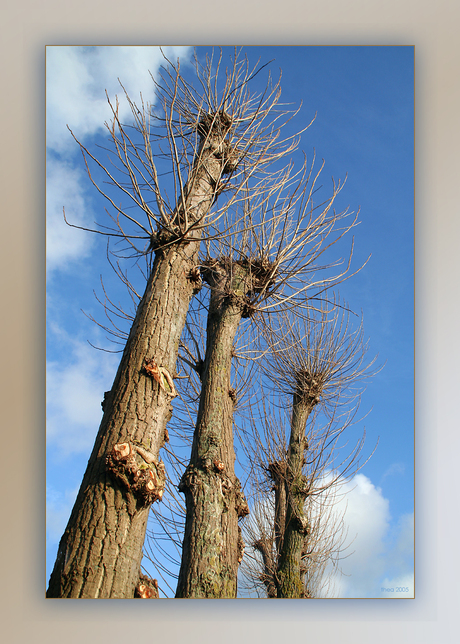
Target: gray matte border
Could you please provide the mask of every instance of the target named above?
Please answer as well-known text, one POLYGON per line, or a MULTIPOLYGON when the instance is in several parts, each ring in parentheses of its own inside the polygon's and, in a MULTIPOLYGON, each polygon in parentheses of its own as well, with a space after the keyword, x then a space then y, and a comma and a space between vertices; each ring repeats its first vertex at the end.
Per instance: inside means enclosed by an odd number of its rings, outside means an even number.
POLYGON ((346 642, 382 644, 387 642, 449 644, 457 641, 458 586, 459 566, 454 550, 459 530, 458 495, 454 489, 460 433, 455 425, 458 379, 455 358, 459 348, 457 287, 459 223, 456 189, 459 148, 459 49, 457 29, 459 10, 451 0, 418 0, 387 0, 383 3, 366 0, 312 2, 235 0, 231 3, 178 0, 170 3, 141 0, 135 3, 47 0, 37 3, 16 0, 2 26, 2 132, 1 179, 7 195, 2 200, 2 293, 5 300, 2 312, 3 402, 2 426, 7 448, 2 464, 2 615, 8 642, 81 643, 102 640, 117 643, 133 638, 192 644, 287 641, 346 642), (416 599, 411 601, 370 600, 250 601, 163 600, 157 603, 131 602, 123 607, 113 599, 104 602, 45 600, 44 557, 44 286, 45 219, 44 214, 44 60, 46 44, 159 44, 267 44, 416 45, 416 570, 416 599))

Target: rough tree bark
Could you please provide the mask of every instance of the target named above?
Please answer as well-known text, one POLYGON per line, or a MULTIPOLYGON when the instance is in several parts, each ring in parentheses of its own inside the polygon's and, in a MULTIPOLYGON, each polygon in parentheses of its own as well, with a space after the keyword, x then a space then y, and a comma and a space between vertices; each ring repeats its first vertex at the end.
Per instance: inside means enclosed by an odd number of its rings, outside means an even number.
POLYGON ((305 431, 308 418, 314 406, 318 401, 318 386, 314 378, 308 375, 309 384, 306 386, 305 375, 294 394, 290 437, 283 479, 275 482, 275 495, 278 486, 281 492, 285 506, 284 517, 284 527, 282 540, 277 544, 278 556, 278 565, 276 575, 277 596, 283 598, 301 598, 306 597, 303 577, 302 562, 302 553, 309 528, 309 524, 305 511, 305 500, 309 492, 308 481, 302 472, 305 452, 308 448, 305 431))
POLYGON ((276 577, 276 567, 273 550, 273 543, 271 539, 262 537, 253 543, 253 547, 261 554, 263 563, 263 571, 260 576, 260 580, 265 585, 268 598, 277 598, 277 590, 275 581, 276 577))
POLYGON ((260 578, 266 588, 268 597, 289 598, 302 598, 311 596, 305 586, 305 570, 302 557, 310 527, 305 507, 305 500, 309 492, 309 482, 303 473, 303 467, 308 446, 307 438, 305 432, 309 415, 319 400, 320 388, 316 379, 307 373, 298 374, 298 384, 293 397, 293 403, 289 442, 285 459, 274 461, 268 464, 267 472, 273 484, 274 498, 274 538, 262 537, 253 542, 253 547, 261 554, 263 562, 263 572, 260 578))
POLYGON ((237 518, 247 515, 249 511, 240 483, 234 473, 233 420, 234 396, 230 380, 233 343, 239 322, 245 313, 244 295, 249 289, 248 268, 231 261, 215 260, 203 269, 203 279, 211 286, 211 293, 208 317, 206 353, 201 373, 202 387, 190 462, 180 482, 179 490, 185 494, 186 504, 186 517, 184 541, 176 597, 183 598, 236 598, 238 566, 241 560, 243 544, 237 518))
MULTIPOLYGON (((142 552, 149 509, 152 502, 161 498, 164 481, 164 467, 160 460, 159 451, 167 439, 166 425, 171 415, 174 386, 171 379, 174 375, 180 337, 183 329, 190 300, 196 287, 192 276, 198 260, 199 232, 175 240, 160 231, 152 243, 157 246, 155 262, 131 329, 114 383, 103 404, 104 414, 86 472, 70 518, 60 543, 57 558, 50 580, 47 597, 96 598, 132 598, 139 578, 142 552)), ((230 172, 222 143, 231 121, 225 114, 216 114, 214 120, 210 114, 200 123, 199 132, 202 142, 189 182, 175 212, 177 222, 186 214, 190 223, 203 217, 215 200, 221 175, 230 172)))

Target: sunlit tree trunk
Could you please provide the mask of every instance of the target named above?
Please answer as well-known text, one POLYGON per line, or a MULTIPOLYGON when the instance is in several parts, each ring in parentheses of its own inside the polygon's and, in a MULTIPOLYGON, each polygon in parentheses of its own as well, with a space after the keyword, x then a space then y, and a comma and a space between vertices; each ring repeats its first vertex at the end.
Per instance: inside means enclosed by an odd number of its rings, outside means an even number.
POLYGON ((176 597, 203 598, 236 598, 238 566, 242 556, 242 542, 237 518, 248 513, 248 507, 234 470, 235 455, 233 445, 233 419, 234 395, 230 382, 232 353, 235 334, 243 313, 242 297, 237 293, 244 293, 246 289, 247 270, 234 263, 225 265, 216 261, 212 267, 208 267, 202 277, 212 286, 208 317, 206 354, 202 371, 202 387, 190 463, 182 478, 179 488, 185 494, 187 511, 181 563, 176 597))
POLYGON ((265 586, 268 598, 277 598, 276 577, 276 566, 274 558, 273 545, 272 539, 262 537, 253 543, 254 549, 258 551, 262 557, 263 567, 263 571, 260 577, 260 581, 262 581, 265 586))
POLYGON ((307 398, 303 392, 296 392, 294 396, 290 438, 285 469, 283 498, 285 505, 283 538, 278 547, 278 567, 276 575, 277 596, 283 598, 301 598, 305 596, 302 566, 302 552, 308 531, 308 520, 304 509, 306 496, 308 492, 308 483, 302 472, 306 444, 305 431, 307 420, 314 404, 307 398))

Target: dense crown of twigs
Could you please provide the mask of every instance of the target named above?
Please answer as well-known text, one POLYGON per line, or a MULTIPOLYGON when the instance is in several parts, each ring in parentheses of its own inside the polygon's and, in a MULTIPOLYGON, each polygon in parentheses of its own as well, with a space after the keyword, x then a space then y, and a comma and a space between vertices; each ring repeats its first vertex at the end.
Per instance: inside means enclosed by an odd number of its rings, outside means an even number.
MULTIPOLYGON (((120 258, 145 257, 145 268, 140 267, 145 280, 148 276, 155 252, 171 244, 202 238, 200 265, 188 276, 201 288, 203 276, 218 262, 230 271, 233 264, 247 266, 252 287, 240 296, 245 318, 261 312, 295 309, 297 316, 316 299, 321 301, 323 292, 351 276, 352 243, 347 260, 329 259, 328 250, 357 225, 357 215, 346 211, 337 213, 332 207, 344 184, 333 182, 331 196, 317 203, 315 197, 324 162, 316 169, 314 160, 295 171, 288 157, 297 147, 301 132, 282 139, 283 128, 296 112, 288 112, 280 102, 280 81, 272 85, 270 76, 262 94, 250 93, 249 82, 261 71, 235 54, 233 65, 222 74, 222 59, 209 58, 203 66, 195 55, 196 76, 199 82, 197 90, 183 78, 179 64, 168 63, 155 83, 157 98, 155 107, 141 102, 140 107, 125 93, 133 118, 133 124, 125 125, 119 119, 118 98, 114 104, 107 98, 114 118, 106 124, 109 135, 108 163, 104 163, 75 138, 81 149, 89 178, 113 208, 108 214, 113 226, 101 225, 94 231, 117 242, 116 249, 106 252, 111 266, 128 290, 135 309, 142 295, 120 265, 120 258), (199 173, 200 165, 206 146, 215 146, 217 141, 222 148, 215 154, 231 155, 231 165, 224 163, 216 182, 212 212, 197 213, 189 204, 188 197, 199 173), (173 188, 171 196, 165 189, 165 174, 173 188), (114 186, 123 200, 116 203, 112 195, 114 186)), ((104 293, 104 307, 110 325, 99 325, 122 344, 126 336, 122 319, 132 322, 135 312, 124 310, 110 298, 102 285, 104 293)))
MULTIPOLYGON (((280 104, 280 81, 272 83, 270 76, 264 90, 258 95, 250 91, 250 81, 261 70, 249 67, 249 62, 236 51, 230 68, 222 69, 222 53, 216 61, 212 56, 203 66, 195 54, 194 66, 198 82, 196 88, 186 81, 179 65, 167 60, 158 78, 152 80, 156 90, 156 105, 134 102, 123 88, 124 96, 131 109, 133 123, 127 126, 119 119, 119 102, 107 98, 113 117, 106 125, 109 136, 109 163, 104 163, 87 149, 72 132, 82 152, 90 180, 113 209, 109 215, 113 226, 99 226, 95 232, 124 240, 128 245, 118 252, 123 256, 136 256, 198 234, 205 228, 216 224, 231 206, 244 199, 249 187, 254 197, 268 188, 274 190, 285 182, 283 174, 269 168, 297 147, 299 134, 282 138, 282 129, 293 115, 280 104), (204 159, 204 151, 210 148, 223 162, 214 187, 214 201, 224 193, 224 198, 215 203, 212 215, 198 215, 191 210, 189 197, 204 159), (120 203, 115 201, 105 183, 117 188, 124 200, 120 203), (168 185, 174 187, 170 195, 165 188, 164 175, 169 175, 168 185)), ((212 233, 221 237, 226 232, 220 229, 212 233)))
POLYGON ((300 319, 288 314, 278 315, 278 327, 264 327, 264 343, 271 348, 264 371, 279 391, 287 396, 297 394, 306 398, 311 398, 314 404, 320 403, 321 411, 332 417, 337 414, 337 408, 346 409, 348 414, 358 405, 363 383, 370 379, 375 372, 376 358, 367 360, 368 343, 365 339, 362 318, 357 325, 352 324, 357 317, 351 313, 346 303, 333 296, 329 299, 326 295, 318 310, 310 310, 308 317, 300 319))

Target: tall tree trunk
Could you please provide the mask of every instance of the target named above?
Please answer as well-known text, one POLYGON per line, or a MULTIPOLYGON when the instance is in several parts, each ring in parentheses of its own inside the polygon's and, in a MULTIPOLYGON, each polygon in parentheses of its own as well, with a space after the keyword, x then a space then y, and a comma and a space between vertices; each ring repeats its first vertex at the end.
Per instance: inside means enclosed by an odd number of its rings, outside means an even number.
POLYGON ((234 472, 235 455, 233 445, 233 394, 230 381, 232 352, 235 335, 243 313, 242 296, 237 294, 246 292, 247 270, 235 263, 215 262, 203 272, 203 278, 212 286, 208 317, 206 354, 202 374, 202 387, 190 462, 180 482, 179 490, 185 493, 186 505, 186 521, 181 563, 176 598, 236 598, 238 566, 242 556, 242 541, 237 519, 249 512, 240 484, 234 472))
POLYGON ((305 395, 305 391, 297 390, 294 395, 290 438, 287 457, 284 482, 285 488, 285 500, 286 506, 284 532, 278 555, 278 567, 276 576, 277 596, 281 598, 300 598, 305 597, 305 592, 303 580, 304 575, 301 564, 302 551, 309 526, 304 509, 306 495, 308 494, 308 483, 302 472, 306 445, 305 430, 308 417, 316 401, 305 395))
MULTIPOLYGON (((174 375, 180 338, 195 285, 190 277, 198 262, 200 232, 194 231, 194 241, 170 239, 171 245, 165 245, 165 234, 160 231, 159 238, 164 247, 157 249, 154 265, 143 297, 139 305, 113 386, 104 403, 104 414, 90 459, 69 521, 59 545, 58 555, 50 580, 47 597, 97 598, 132 598, 139 577, 143 546, 150 504, 162 496, 165 473, 158 454, 166 439, 166 425, 172 413, 171 401, 174 395, 174 386, 170 377, 174 375)), ((187 220, 190 225, 209 211, 215 198, 221 176, 225 172, 221 141, 228 129, 222 128, 218 116, 216 131, 205 121, 201 126, 202 145, 190 178, 171 220, 172 225, 187 220)))

